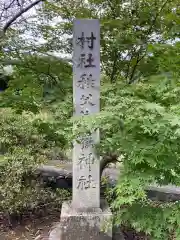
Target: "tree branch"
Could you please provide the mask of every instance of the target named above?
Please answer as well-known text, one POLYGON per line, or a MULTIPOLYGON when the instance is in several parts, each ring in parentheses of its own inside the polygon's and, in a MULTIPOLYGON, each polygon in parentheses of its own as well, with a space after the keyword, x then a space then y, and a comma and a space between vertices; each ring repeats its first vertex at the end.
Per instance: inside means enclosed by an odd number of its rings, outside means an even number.
MULTIPOLYGON (((141 57, 140 54, 141 49, 142 51, 142 46, 141 46, 136 59, 136 62, 131 73, 130 79, 129 80, 129 84, 133 83, 134 79, 133 81, 134 74, 139 63, 146 55, 147 50, 147 46, 146 45, 146 50, 144 54, 141 57)), ((142 39, 144 42, 148 40, 147 39, 150 33, 151 35, 153 28, 153 27, 155 24, 157 20, 157 19, 164 8, 169 1, 167 0, 163 3, 163 4, 161 8, 157 14, 156 15, 150 27, 147 32, 146 37, 145 35, 144 39, 142 39)))
POLYGON ((36 1, 28 5, 27 7, 23 8, 8 21, 5 25, 2 30, 3 34, 4 35, 8 29, 21 15, 29 10, 36 5, 43 1, 46 1, 44 0, 36 0, 36 1))
POLYGON ((104 156, 100 162, 100 178, 102 175, 103 171, 107 166, 107 165, 111 163, 115 163, 119 162, 118 157, 116 154, 112 154, 110 155, 104 156))
POLYGON ((128 51, 127 55, 125 56, 124 61, 127 60, 127 57, 130 57, 127 68, 126 76, 125 77, 128 82, 129 73, 130 69, 131 61, 133 57, 134 52, 135 54, 135 48, 134 50, 132 46, 132 51, 128 51))
POLYGON ((117 72, 116 69, 117 71, 117 65, 116 67, 118 59, 118 54, 116 49, 114 50, 115 56, 114 57, 112 70, 110 80, 111 78, 111 83, 115 82, 114 81, 115 76, 117 72))

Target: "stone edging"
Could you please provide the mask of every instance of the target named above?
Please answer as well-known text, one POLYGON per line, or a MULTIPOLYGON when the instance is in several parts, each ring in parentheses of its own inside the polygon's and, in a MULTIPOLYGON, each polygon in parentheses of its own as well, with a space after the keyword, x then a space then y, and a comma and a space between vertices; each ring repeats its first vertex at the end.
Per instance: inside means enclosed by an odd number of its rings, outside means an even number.
MULTIPOLYGON (((180 200, 180 187, 179 187, 172 185, 162 186, 152 185, 146 188, 147 194, 148 197, 152 200, 168 202, 174 202, 180 200)), ((68 165, 69 163, 67 170, 65 166, 65 168, 60 168, 53 166, 48 166, 44 165, 42 166, 37 169, 37 173, 39 173, 45 178, 51 178, 53 177, 59 181, 63 181, 64 180, 68 182, 72 182, 72 173, 71 169, 72 167, 69 162, 68 165)), ((107 168, 105 172, 108 172, 102 175, 108 175, 110 176, 109 181, 110 186, 114 186, 116 183, 118 174, 118 169, 107 168), (112 175, 111 173, 112 170, 112 175)), ((70 189, 72 185, 70 183, 70 189)))

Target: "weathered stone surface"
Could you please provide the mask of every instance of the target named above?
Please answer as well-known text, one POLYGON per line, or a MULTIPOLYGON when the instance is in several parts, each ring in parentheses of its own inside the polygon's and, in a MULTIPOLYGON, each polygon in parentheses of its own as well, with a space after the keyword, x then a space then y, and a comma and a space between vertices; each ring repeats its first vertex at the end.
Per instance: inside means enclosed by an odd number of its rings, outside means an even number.
POLYGON ((50 232, 48 240, 61 240, 62 239, 61 234, 62 236, 62 227, 60 222, 57 224, 56 224, 50 232))
MULTIPOLYGON (((49 238, 47 239, 42 239, 45 240, 62 240, 62 228, 61 223, 57 223, 59 224, 56 224, 52 230, 49 235, 49 238)), ((113 228, 112 239, 113 240, 124 240, 124 236, 120 228, 120 227, 116 228, 113 228)))
MULTIPOLYGON (((61 235, 60 240, 111 240, 112 238, 112 221, 111 223, 112 214, 109 208, 104 200, 101 200, 101 208, 88 210, 84 211, 76 211, 73 207, 72 209, 71 201, 64 202, 62 206, 61 217, 61 235)), ((57 240, 55 239, 49 239, 52 240, 57 240)))
MULTIPOLYGON (((100 24, 98 19, 75 19, 73 26, 73 45, 74 49, 73 54, 73 96, 74 116, 85 116, 89 115, 92 116, 100 111, 100 24)), ((97 130, 91 129, 92 132, 83 136, 79 136, 79 139, 74 139, 73 146, 73 196, 72 203, 74 208, 85 207, 89 208, 93 207, 100 208, 100 160, 94 150, 94 145, 99 143, 99 131, 97 130)))
POLYGON ((157 201, 168 202, 172 202, 179 201, 180 199, 180 187, 171 185, 161 186, 156 185, 152 185, 148 187, 147 186, 146 190, 148 198, 150 198, 152 200, 157 201))

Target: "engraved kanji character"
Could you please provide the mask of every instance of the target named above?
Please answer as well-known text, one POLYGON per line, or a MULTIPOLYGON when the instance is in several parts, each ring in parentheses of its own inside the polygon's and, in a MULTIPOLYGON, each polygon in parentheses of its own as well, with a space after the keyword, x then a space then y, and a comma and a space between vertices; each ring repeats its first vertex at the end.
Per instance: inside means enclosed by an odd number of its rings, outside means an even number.
POLYGON ((86 60, 86 54, 82 53, 81 53, 79 58, 79 62, 77 66, 78 67, 82 68, 85 67, 86 68, 91 67, 95 67, 97 66, 93 65, 94 59, 91 53, 88 54, 88 58, 86 60), (88 64, 86 64, 87 61, 88 64))
POLYGON ((94 45, 94 40, 96 40, 96 38, 93 33, 94 32, 91 32, 91 36, 90 37, 86 37, 85 38, 84 33, 83 31, 81 37, 78 37, 76 43, 80 45, 82 49, 84 49, 84 45, 86 41, 88 43, 88 47, 91 49, 93 49, 94 45))
POLYGON ((82 95, 80 99, 81 101, 80 105, 82 106, 86 104, 90 104, 92 106, 96 105, 92 102, 92 94, 89 94, 89 96, 82 95))
POLYGON ((80 169, 81 169, 86 165, 88 165, 89 171, 91 171, 91 165, 94 164, 95 159, 93 155, 93 153, 88 153, 90 154, 86 155, 83 153, 81 153, 81 154, 78 160, 79 160, 78 165, 80 165, 80 169))
POLYGON ((81 149, 83 150, 89 147, 93 147, 94 145, 94 141, 92 137, 92 135, 86 135, 80 138, 80 142, 82 146, 81 149))
POLYGON ((83 115, 89 115, 90 111, 87 109, 83 110, 81 110, 80 114, 83 115))
POLYGON ((92 74, 86 75, 88 74, 83 73, 80 77, 80 80, 78 80, 77 85, 77 87, 81 87, 79 88, 83 89, 91 87, 94 87, 95 85, 95 81, 92 76, 92 74))
POLYGON ((78 183, 77 188, 78 189, 84 190, 90 188, 96 188, 95 184, 94 183, 94 179, 93 181, 91 174, 90 176, 89 174, 88 179, 84 176, 82 176, 78 179, 78 183))

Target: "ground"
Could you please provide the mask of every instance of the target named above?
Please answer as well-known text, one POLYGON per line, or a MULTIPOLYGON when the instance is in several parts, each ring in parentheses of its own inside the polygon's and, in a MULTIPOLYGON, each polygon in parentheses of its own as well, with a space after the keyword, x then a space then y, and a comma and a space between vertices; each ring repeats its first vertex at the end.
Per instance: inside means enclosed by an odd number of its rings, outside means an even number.
POLYGON ((60 217, 60 211, 55 211, 47 214, 47 216, 44 216, 39 218, 34 216, 32 217, 25 217, 23 218, 23 222, 21 224, 17 224, 15 221, 10 229, 6 223, 2 222, 1 225, 0 240, 48 240, 48 237, 50 229, 59 221, 60 217))
MULTIPOLYGON (((45 216, 41 217, 34 216, 30 217, 23 217, 23 222, 22 220, 21 224, 17 224, 17 222, 14 222, 12 227, 10 229, 5 222, 1 222, 0 240, 48 240, 49 233, 50 229, 58 223, 60 219, 60 212, 61 211, 57 210, 56 211, 49 213, 45 216)), ((124 237, 125 240, 149 240, 144 234, 140 234, 134 233, 136 232, 132 230, 128 230, 122 227, 121 231, 122 230, 124 237)))

